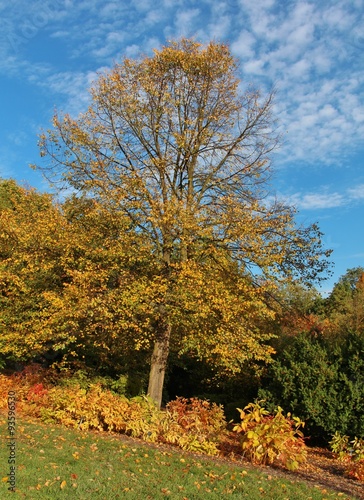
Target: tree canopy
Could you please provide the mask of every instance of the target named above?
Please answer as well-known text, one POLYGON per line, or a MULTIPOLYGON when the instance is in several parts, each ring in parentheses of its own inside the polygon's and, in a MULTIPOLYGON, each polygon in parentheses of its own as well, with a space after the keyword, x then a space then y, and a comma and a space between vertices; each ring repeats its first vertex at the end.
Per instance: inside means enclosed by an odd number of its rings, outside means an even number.
POLYGON ((50 160, 41 167, 47 176, 100 203, 105 209, 121 214, 128 222, 128 233, 142 239, 150 250, 151 272, 148 276, 149 285, 158 287, 158 299, 149 303, 153 310, 153 326, 149 341, 154 342, 148 393, 160 405, 169 349, 178 348, 215 360, 236 371, 244 360, 255 357, 269 359, 270 350, 259 347, 268 337, 256 326, 262 318, 272 314, 264 299, 274 280, 298 277, 307 282, 317 279, 327 269, 329 252, 322 249, 320 232, 317 226, 299 227, 294 222, 294 208, 268 199, 270 155, 278 143, 272 111, 274 93, 263 96, 255 89, 242 87, 236 62, 226 45, 212 42, 204 46, 194 41, 181 39, 137 60, 126 59, 98 78, 91 90, 92 101, 87 111, 76 118, 56 113, 52 129, 42 134, 40 140, 40 154, 50 160))

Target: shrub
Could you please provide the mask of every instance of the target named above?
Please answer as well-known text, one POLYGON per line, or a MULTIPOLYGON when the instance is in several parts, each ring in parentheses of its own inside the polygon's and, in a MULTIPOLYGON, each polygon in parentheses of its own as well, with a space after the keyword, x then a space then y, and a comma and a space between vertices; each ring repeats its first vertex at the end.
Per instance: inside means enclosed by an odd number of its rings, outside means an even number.
POLYGON ((275 361, 268 370, 266 378, 262 382, 263 387, 259 392, 259 397, 267 400, 269 404, 285 407, 306 421, 308 431, 313 438, 328 441, 335 431, 352 436, 364 437, 364 360, 362 354, 364 350, 364 336, 350 332, 334 338, 314 338, 305 333, 291 339, 288 345, 277 356, 275 361))
POLYGON ((169 403, 166 411, 158 410, 153 402, 145 396, 128 399, 103 389, 99 384, 93 384, 88 391, 80 387, 65 388, 55 387, 47 392, 47 407, 40 410, 40 415, 45 422, 54 421, 82 429, 96 429, 123 433, 149 441, 173 444, 189 451, 201 452, 213 455, 218 453, 218 446, 219 438, 226 424, 222 408, 208 402, 194 399, 188 400, 180 398, 169 403))
POLYGON ((45 397, 48 389, 54 381, 55 376, 52 370, 45 370, 39 365, 33 364, 28 366, 20 372, 13 373, 12 375, 7 376, 3 374, 0 375, 0 401, 1 408, 5 408, 8 390, 12 390, 16 391, 17 410, 33 416, 39 404, 39 400, 45 397))
POLYGON ((62 376, 59 380, 59 384, 66 387, 80 387, 88 390, 92 384, 98 384, 104 389, 111 391, 116 394, 130 397, 134 397, 141 394, 143 385, 145 385, 145 381, 140 373, 133 373, 132 375, 122 374, 118 374, 116 378, 106 375, 101 376, 91 369, 86 367, 84 367, 73 371, 62 368, 62 376))
POLYGON ((351 442, 349 436, 341 434, 337 432, 333 436, 330 445, 333 452, 338 460, 345 463, 345 471, 348 476, 360 481, 364 481, 364 439, 355 437, 351 442))
POLYGON ((291 417, 290 412, 284 417, 282 408, 278 407, 274 415, 272 415, 258 402, 247 404, 243 410, 239 409, 241 422, 235 425, 233 429, 234 431, 242 434, 242 443, 243 455, 249 460, 254 463, 261 464, 268 464, 279 463, 291 470, 297 469, 306 459, 306 451, 302 433, 299 429, 305 425, 298 417, 291 417))
POLYGON ((75 386, 71 388, 61 387, 54 387, 48 393, 47 407, 41 409, 41 418, 46 421, 54 421, 84 430, 89 429, 94 429, 118 432, 149 440, 156 440, 158 435, 156 429, 157 421, 157 411, 153 403, 146 398, 137 400, 133 399, 129 400, 125 397, 116 395, 110 391, 104 390, 100 384, 92 384, 88 390, 75 386))
POLYGON ((216 455, 219 451, 219 443, 222 436, 226 429, 226 422, 222 406, 207 401, 194 398, 187 399, 179 397, 167 404, 166 411, 162 424, 163 428, 163 433, 161 437, 165 442, 172 444, 176 444, 183 449, 190 451, 205 453, 211 455, 216 455))
MULTIPOLYGON (((194 398, 190 399, 178 398, 168 404, 165 411, 157 409, 153 401, 145 396, 139 396, 129 399, 110 390, 105 389, 105 385, 111 385, 112 381, 104 377, 100 378, 98 383, 94 383, 96 378, 88 379, 84 371, 79 371, 73 376, 68 373, 55 374, 52 370, 45 370, 38 367, 32 367, 22 372, 9 376, 0 375, 0 394, 4 396, 1 401, 7 401, 7 394, 9 389, 16 390, 17 406, 24 414, 37 417, 48 423, 54 422, 83 430, 92 429, 117 432, 150 441, 174 444, 185 450, 215 455, 219 453, 219 442, 226 429, 226 423, 222 407, 216 404, 194 398)), ((116 386, 123 385, 123 379, 119 379, 116 386)))

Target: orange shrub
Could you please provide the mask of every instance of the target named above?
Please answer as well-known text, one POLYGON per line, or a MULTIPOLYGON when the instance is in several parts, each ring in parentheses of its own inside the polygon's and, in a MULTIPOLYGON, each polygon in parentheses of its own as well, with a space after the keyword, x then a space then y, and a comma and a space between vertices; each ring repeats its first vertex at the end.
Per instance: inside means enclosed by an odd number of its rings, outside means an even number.
POLYGON ((290 412, 284 417, 282 408, 278 407, 275 414, 272 415, 258 402, 248 404, 243 410, 239 409, 241 420, 232 430, 242 434, 242 445, 243 455, 252 462, 259 464, 271 464, 275 462, 279 463, 291 470, 297 469, 301 463, 306 462, 306 449, 302 433, 299 429, 305 425, 298 417, 291 417, 290 412))
MULTIPOLYGON (((93 429, 123 433, 149 441, 168 443, 176 445, 186 450, 214 455, 219 454, 219 444, 226 431, 226 423, 222 407, 204 400, 179 398, 168 403, 165 411, 157 409, 155 405, 148 397, 140 396, 128 399, 103 388, 100 383, 79 385, 77 380, 68 379, 68 385, 54 385, 57 381, 62 382, 61 376, 53 371, 42 369, 38 366, 32 366, 18 374, 8 376, 0 375, 0 393, 5 396, 9 390, 16 390, 17 407, 23 414, 40 418, 47 423, 54 422, 84 430, 93 429)), ((1 400, 6 401, 6 397, 1 400)))

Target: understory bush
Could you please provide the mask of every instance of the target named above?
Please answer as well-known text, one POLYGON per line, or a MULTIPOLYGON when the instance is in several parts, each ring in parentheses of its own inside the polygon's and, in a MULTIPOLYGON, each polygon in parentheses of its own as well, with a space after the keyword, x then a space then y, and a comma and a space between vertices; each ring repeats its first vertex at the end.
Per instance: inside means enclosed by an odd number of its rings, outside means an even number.
MULTIPOLYGON (((118 396, 96 384, 87 391, 81 388, 69 390, 58 387, 50 389, 45 397, 46 406, 39 409, 39 415, 45 422, 54 421, 81 429, 95 429, 122 433, 151 442, 161 442, 176 445, 188 451, 200 452, 212 455, 218 454, 218 446, 219 438, 226 424, 222 408, 208 402, 195 399, 188 400, 183 398, 178 398, 167 405, 166 411, 158 410, 152 400, 145 396, 140 396, 129 399, 124 396, 118 396)), ((39 408, 39 399, 36 406, 39 408)))
POLYGON ((226 422, 222 407, 216 404, 194 398, 178 398, 168 403, 166 410, 158 410, 152 400, 145 396, 138 396, 130 399, 105 388, 100 382, 91 383, 78 373, 75 379, 69 378, 67 384, 61 376, 57 381, 57 375, 50 370, 45 370, 35 365, 20 373, 9 376, 0 375, 0 387, 1 401, 6 403, 8 390, 16 391, 17 408, 22 414, 41 418, 45 423, 55 422, 82 430, 93 429, 123 433, 147 441, 167 443, 176 445, 185 450, 213 455, 219 454, 219 442, 226 429, 226 422), (81 380, 81 386, 76 380, 81 380))
POLYGON ((218 455, 231 440, 237 442, 237 433, 241 435, 241 453, 253 463, 269 464, 276 463, 294 471, 306 458, 305 444, 301 432, 303 422, 289 414, 285 415, 279 406, 272 415, 258 402, 249 404, 242 410, 238 409, 241 419, 240 423, 235 425, 233 432, 229 432, 222 406, 205 400, 179 397, 169 402, 164 410, 159 410, 151 399, 145 396, 130 398, 107 389, 99 382, 89 381, 78 373, 74 381, 70 376, 66 384, 62 375, 35 367, 30 367, 21 373, 9 376, 0 375, 0 392, 5 402, 8 390, 15 390, 18 410, 24 414, 42 419, 46 423, 58 423, 82 430, 94 429, 121 433, 147 441, 172 444, 189 451, 213 455, 218 455), (76 382, 81 379, 81 385, 76 382))
POLYGON ((183 449, 213 455, 218 454, 219 446, 220 441, 226 431, 226 422, 222 406, 208 401, 195 398, 188 399, 179 397, 167 404, 166 408, 166 412, 162 420, 163 431, 161 437, 166 442, 177 445, 183 449))
POLYGON ((330 442, 331 448, 337 459, 345 464, 345 468, 346 474, 350 477, 364 482, 364 440, 357 437, 350 441, 349 436, 340 434, 337 431, 333 436, 330 442))
POLYGON ((253 463, 260 464, 268 464, 279 463, 290 470, 296 470, 300 464, 306 462, 306 449, 302 433, 300 429, 305 425, 298 417, 292 417, 290 413, 284 416, 282 408, 278 407, 273 415, 268 412, 261 404, 263 402, 255 402, 247 405, 243 410, 239 409, 241 422, 234 426, 233 430, 241 434, 241 443, 244 456, 253 463))
POLYGON ((258 397, 267 400, 269 408, 275 405, 282 406, 306 421, 308 434, 314 441, 325 439, 325 444, 336 431, 350 436, 364 438, 364 337, 358 333, 349 332, 335 338, 313 337, 307 334, 301 334, 293 338, 268 369, 266 378, 262 380, 262 385, 258 397))

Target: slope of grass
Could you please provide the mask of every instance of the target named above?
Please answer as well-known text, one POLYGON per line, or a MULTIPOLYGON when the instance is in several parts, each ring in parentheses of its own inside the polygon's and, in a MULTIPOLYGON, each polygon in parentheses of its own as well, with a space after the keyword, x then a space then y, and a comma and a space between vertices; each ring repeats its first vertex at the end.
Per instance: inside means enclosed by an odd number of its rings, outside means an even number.
MULTIPOLYGON (((102 499, 109 500, 121 498, 130 499, 163 499, 167 497, 180 500, 235 498, 254 500, 265 498, 275 500, 320 500, 332 498, 348 499, 348 496, 316 488, 298 481, 271 475, 258 469, 241 467, 227 464, 220 464, 187 454, 140 445, 133 445, 114 435, 103 436, 98 433, 80 432, 57 426, 49 426, 34 422, 19 417, 17 421, 16 444, 16 492, 13 498, 44 499, 102 499)), ((0 486, 0 497, 5 498, 12 493, 8 492, 7 473, 9 472, 7 442, 8 432, 5 418, 1 417, 0 425, 1 441, 0 463, 3 481, 0 486)))

